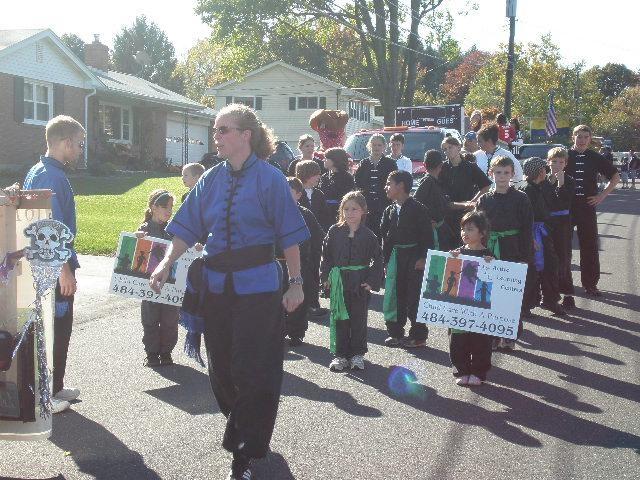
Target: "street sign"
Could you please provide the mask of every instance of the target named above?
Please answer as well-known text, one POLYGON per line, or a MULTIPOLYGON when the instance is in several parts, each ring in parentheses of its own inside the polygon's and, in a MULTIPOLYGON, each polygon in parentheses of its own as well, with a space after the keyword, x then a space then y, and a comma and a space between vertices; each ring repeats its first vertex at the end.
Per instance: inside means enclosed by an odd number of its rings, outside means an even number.
POLYGON ((431 126, 435 127, 457 129, 462 135, 463 131, 464 114, 462 105, 457 104, 453 105, 417 106, 413 107, 396 107, 396 126, 423 127, 427 127, 431 126))
POLYGON ((516 17, 517 4, 517 0, 506 0, 506 16, 510 18, 512 17, 516 17))

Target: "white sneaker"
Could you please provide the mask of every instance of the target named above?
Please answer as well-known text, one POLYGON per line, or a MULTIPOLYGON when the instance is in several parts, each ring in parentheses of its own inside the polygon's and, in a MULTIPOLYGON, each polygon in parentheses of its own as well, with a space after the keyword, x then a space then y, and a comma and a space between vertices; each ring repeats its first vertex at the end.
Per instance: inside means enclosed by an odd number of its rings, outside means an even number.
POLYGON ((68 401, 56 399, 55 396, 52 400, 51 410, 52 414, 56 414, 65 411, 70 408, 70 404, 68 401))
POLYGON ((351 358, 349 363, 352 370, 364 370, 365 367, 364 362, 364 357, 361 355, 356 355, 351 358))
POLYGON ((349 367, 349 362, 346 358, 342 357, 336 357, 331 362, 329 367, 331 371, 335 371, 340 372, 349 367))
POLYGON ((80 390, 73 388, 64 388, 54 395, 54 399, 70 402, 77 399, 80 394, 80 390))

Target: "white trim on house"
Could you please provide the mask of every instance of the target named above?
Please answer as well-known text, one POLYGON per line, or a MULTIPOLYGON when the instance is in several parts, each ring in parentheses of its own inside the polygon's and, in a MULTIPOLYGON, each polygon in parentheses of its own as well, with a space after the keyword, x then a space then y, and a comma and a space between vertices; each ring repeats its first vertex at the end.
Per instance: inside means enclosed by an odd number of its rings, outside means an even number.
POLYGON ((101 113, 101 107, 108 107, 120 109, 120 130, 118 138, 111 138, 107 140, 109 143, 131 144, 133 135, 133 118, 131 106, 108 102, 99 101, 97 113, 98 119, 98 126, 102 125, 102 132, 98 133, 104 134, 104 129, 105 119, 103 118, 105 113, 103 109, 101 113), (127 126, 127 134, 128 138, 124 138, 125 129, 125 125, 127 126), (125 123, 125 112, 128 120, 129 121, 125 123))
POLYGON ((24 85, 26 88, 29 84, 32 88, 31 97, 30 101, 25 98, 23 100, 25 105, 23 123, 34 125, 46 125, 48 121, 52 118, 54 108, 53 93, 53 84, 49 82, 43 82, 43 81, 24 78, 24 85), (47 87, 47 100, 46 104, 48 108, 47 118, 43 120, 38 119, 38 104, 43 105, 46 103, 38 100, 38 87, 47 87), (32 118, 28 117, 27 103, 33 103, 32 118))

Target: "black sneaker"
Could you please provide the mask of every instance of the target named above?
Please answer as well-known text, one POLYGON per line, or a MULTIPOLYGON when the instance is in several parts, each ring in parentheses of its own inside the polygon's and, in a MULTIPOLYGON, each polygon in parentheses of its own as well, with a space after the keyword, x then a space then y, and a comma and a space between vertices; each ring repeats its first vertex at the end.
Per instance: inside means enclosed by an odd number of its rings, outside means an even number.
POLYGON ((165 366, 168 365, 173 365, 174 363, 172 357, 170 353, 165 353, 167 354, 161 354, 160 357, 160 361, 161 365, 165 366))
POLYGON ((562 306, 567 310, 575 309, 576 307, 575 300, 573 296, 565 295, 562 302, 562 306))
POLYGON ((251 480, 252 474, 250 467, 250 459, 243 456, 239 456, 234 458, 232 462, 232 467, 226 480, 251 480))
POLYGON ((161 365, 160 356, 156 354, 148 354, 143 364, 144 366, 152 368, 152 367, 156 367, 161 365))
POLYGON ((589 288, 585 288, 586 295, 590 297, 598 297, 602 296, 602 294, 600 290, 596 287, 587 287, 589 288))
POLYGON ((551 312, 555 315, 558 316, 562 316, 566 315, 566 311, 564 309, 560 304, 556 303, 544 303, 544 302, 540 304, 540 307, 551 312))
POLYGON ((304 343, 302 339, 297 337, 291 337, 289 340, 289 346, 294 347, 300 346, 304 343))

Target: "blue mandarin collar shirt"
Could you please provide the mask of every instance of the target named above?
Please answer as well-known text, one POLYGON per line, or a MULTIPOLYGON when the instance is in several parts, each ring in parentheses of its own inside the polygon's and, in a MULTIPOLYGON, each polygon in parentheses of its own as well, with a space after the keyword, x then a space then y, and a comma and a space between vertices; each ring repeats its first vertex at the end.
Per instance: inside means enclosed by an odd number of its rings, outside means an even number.
MULTIPOLYGON (((55 159, 50 157, 42 156, 39 162, 30 169, 25 178, 23 188, 29 190, 47 189, 52 190, 54 194, 51 199, 52 213, 52 218, 65 224, 75 236, 77 232, 75 203, 73 190, 64 170, 63 164, 55 159)), ((70 266, 74 269, 79 267, 76 253, 73 249, 73 254, 70 260, 70 266)))
MULTIPOLYGON (((228 162, 221 163, 206 172, 191 191, 165 230, 192 246, 197 242, 205 243, 204 256, 209 257, 225 252, 251 246, 274 244, 284 249, 307 240, 310 236, 308 229, 290 192, 290 188, 283 174, 278 170, 252 153, 239 171, 234 171, 228 162)), ((281 285, 281 271, 276 261, 270 263, 232 273, 236 294, 251 294, 277 291, 281 285)), ((209 289, 214 293, 223 293, 226 274, 207 268, 209 289)))

